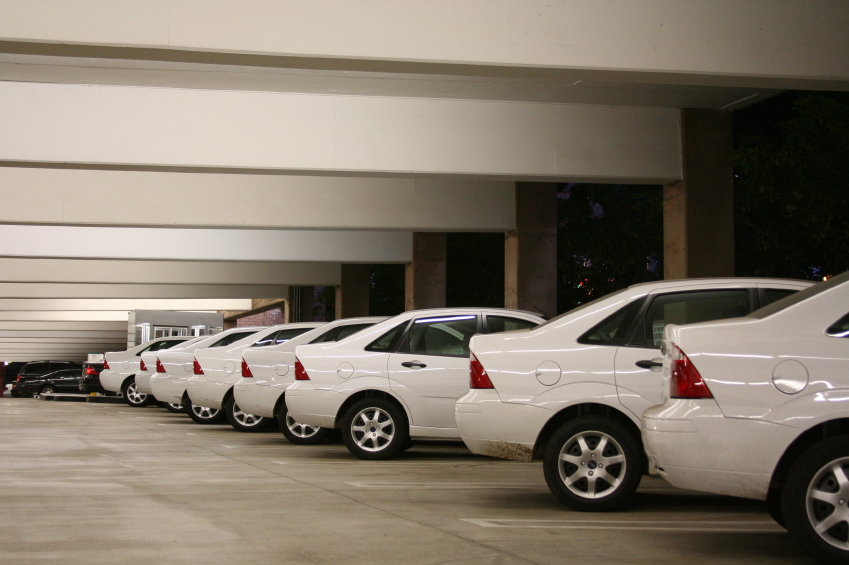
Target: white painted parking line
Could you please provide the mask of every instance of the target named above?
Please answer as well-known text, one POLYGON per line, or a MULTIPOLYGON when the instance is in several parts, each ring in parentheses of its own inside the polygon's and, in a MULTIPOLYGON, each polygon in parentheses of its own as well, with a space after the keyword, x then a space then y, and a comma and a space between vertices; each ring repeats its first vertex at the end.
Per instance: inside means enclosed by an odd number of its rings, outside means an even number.
POLYGON ((374 489, 401 489, 430 490, 453 489, 542 489, 546 487, 542 486, 537 486, 525 484, 507 483, 452 483, 431 481, 433 482, 346 482, 345 484, 359 488, 374 489))
POLYGON ((773 521, 713 520, 698 521, 676 520, 587 520, 583 519, 567 520, 501 519, 460 519, 484 528, 552 529, 635 530, 670 531, 716 532, 735 533, 779 533, 786 531, 773 521))

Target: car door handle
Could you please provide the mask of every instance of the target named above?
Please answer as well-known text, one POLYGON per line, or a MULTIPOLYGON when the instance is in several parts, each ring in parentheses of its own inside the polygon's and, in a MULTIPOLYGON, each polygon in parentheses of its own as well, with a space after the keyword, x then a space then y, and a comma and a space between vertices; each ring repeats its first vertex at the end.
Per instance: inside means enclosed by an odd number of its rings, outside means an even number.
POLYGON ((402 361, 401 366, 409 368, 424 368, 427 366, 426 365, 418 361, 412 361, 410 362, 403 362, 402 361))
POLYGON ((652 360, 640 360, 635 363, 637 367, 650 370, 658 367, 662 367, 663 363, 652 360))

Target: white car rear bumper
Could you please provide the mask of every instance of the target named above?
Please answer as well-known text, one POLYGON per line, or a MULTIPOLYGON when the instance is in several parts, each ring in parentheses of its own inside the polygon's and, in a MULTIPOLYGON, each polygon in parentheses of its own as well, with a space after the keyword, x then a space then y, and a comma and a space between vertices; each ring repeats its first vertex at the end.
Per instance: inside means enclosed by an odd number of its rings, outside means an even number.
POLYGON ((665 404, 647 408, 642 417, 642 435, 647 454, 661 476, 674 486, 682 488, 748 498, 765 499, 773 472, 784 450, 800 432, 796 429, 759 420, 725 417, 714 399, 671 399, 665 404))
POLYGON ((520 461, 532 461, 535 442, 540 432, 553 413, 548 410, 524 404, 503 403, 495 390, 476 389, 461 397, 455 405, 455 417, 458 429, 464 442, 473 453, 495 457, 520 461))
POLYGON ((121 386, 125 379, 130 375, 117 372, 110 369, 109 370, 105 370, 100 373, 99 377, 101 385, 105 390, 118 393, 121 393, 121 386))
POLYGON ((158 373, 150 377, 150 386, 153 396, 159 401, 174 404, 181 404, 183 396, 186 389, 186 379, 175 379, 164 373, 158 373))
POLYGON ((190 399, 194 405, 208 407, 221 410, 224 397, 234 383, 192 379, 187 382, 186 390, 190 399))
POLYGON ((271 418, 275 416, 274 411, 278 401, 285 391, 285 387, 259 385, 253 382, 243 382, 251 379, 244 379, 234 386, 234 398, 240 409, 245 412, 259 416, 271 418))
POLYGON ((289 414, 295 421, 313 426, 328 428, 334 428, 337 412, 347 397, 347 395, 327 390, 316 390, 309 381, 296 381, 285 391, 287 407, 289 414))
POLYGON ((140 372, 135 375, 135 382, 137 387, 139 391, 145 394, 152 394, 152 391, 150 387, 151 373, 147 372, 140 372))

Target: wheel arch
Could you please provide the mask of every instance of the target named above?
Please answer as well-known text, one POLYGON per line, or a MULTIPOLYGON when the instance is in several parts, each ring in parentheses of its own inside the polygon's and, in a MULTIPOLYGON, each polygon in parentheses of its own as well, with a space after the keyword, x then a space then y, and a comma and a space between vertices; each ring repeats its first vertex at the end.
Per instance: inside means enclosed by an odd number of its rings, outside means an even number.
POLYGON ((561 410, 548 420, 540 432, 534 445, 533 458, 541 458, 550 439, 559 428, 567 422, 580 416, 589 415, 600 415, 619 422, 631 430, 639 443, 639 447, 642 454, 644 473, 648 468, 648 463, 643 444, 640 430, 631 417, 617 408, 606 404, 590 402, 585 402, 571 405, 561 410))
POLYGON ((132 381, 134 382, 136 374, 132 374, 128 376, 121 382, 121 385, 120 390, 123 392, 127 386, 129 386, 128 382, 132 381))
POLYGON ((391 402, 397 405, 401 410, 406 420, 407 426, 411 425, 412 419, 410 414, 404 403, 398 398, 387 391, 374 389, 365 389, 349 396, 342 404, 337 412, 334 422, 335 427, 340 427, 342 419, 350 407, 355 403, 363 399, 370 398, 380 398, 391 402))
POLYGON ((849 435, 849 418, 836 418, 817 425, 800 434, 785 450, 778 462, 772 475, 767 495, 767 501, 768 505, 780 500, 782 488, 786 479, 789 469, 803 452, 820 441, 832 437, 844 435, 849 435))
POLYGON ((285 406, 285 390, 277 400, 273 409, 273 417, 275 418, 279 417, 281 409, 285 406))

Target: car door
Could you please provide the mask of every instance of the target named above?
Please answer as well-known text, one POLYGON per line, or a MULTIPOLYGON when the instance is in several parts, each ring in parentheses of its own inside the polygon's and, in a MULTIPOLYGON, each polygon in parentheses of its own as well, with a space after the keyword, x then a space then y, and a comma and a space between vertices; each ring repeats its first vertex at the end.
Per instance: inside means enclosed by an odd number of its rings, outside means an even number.
POLYGON ((397 351, 389 356, 388 367, 391 388, 408 406, 412 419, 411 425, 438 428, 455 428, 454 405, 457 399, 469 391, 469 343, 473 335, 479 331, 481 322, 479 314, 471 312, 466 314, 416 318, 409 326, 397 351))
POLYGON ((81 375, 81 372, 74 369, 67 369, 54 374, 53 382, 59 391, 66 392, 79 392, 79 379, 81 375))
POLYGON ((664 326, 671 323, 679 325, 744 316, 754 309, 754 295, 752 289, 740 288, 712 288, 708 289, 651 293, 634 324, 625 344, 617 349, 614 364, 619 401, 639 418, 646 408, 661 402, 661 382, 662 356, 660 350, 664 326))

